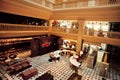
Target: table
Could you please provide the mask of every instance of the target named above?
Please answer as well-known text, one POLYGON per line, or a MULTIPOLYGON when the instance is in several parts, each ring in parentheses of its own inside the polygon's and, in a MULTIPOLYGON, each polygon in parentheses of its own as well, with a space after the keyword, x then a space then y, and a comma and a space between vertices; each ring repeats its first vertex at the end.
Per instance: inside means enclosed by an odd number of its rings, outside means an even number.
POLYGON ((60 57, 59 53, 63 51, 60 50, 56 50, 55 52, 54 50, 54 55, 56 58, 60 57))

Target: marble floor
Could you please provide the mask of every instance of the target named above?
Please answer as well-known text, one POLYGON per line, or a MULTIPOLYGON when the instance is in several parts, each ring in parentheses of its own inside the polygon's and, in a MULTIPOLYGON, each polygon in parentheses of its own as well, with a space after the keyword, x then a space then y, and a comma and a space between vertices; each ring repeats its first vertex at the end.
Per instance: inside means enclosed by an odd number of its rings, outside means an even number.
MULTIPOLYGON (((36 75, 28 80, 34 80, 39 76, 40 76, 50 70, 52 75, 54 76, 54 80, 67 80, 72 74, 73 72, 74 74, 74 70, 71 69, 69 63, 69 57, 65 55, 60 57, 60 61, 55 62, 55 61, 50 62, 48 61, 49 57, 49 54, 45 54, 45 55, 29 58, 31 57, 26 58, 29 59, 31 62, 32 67, 31 68, 35 67, 36 68, 38 69, 38 75, 36 75)), ((99 64, 97 63, 94 68, 94 69, 87 68, 86 64, 87 66, 86 60, 83 60, 82 66, 78 69, 78 74, 82 75, 82 80, 102 80, 102 78, 103 77, 99 76, 99 64)), ((7 72, 6 73, 3 66, 1 69, 0 67, 0 75, 4 74, 5 78, 6 76, 5 80, 23 80, 21 76, 18 75, 21 73, 21 71, 19 74, 13 75, 10 76, 7 72)), ((120 80, 120 73, 118 72, 116 72, 111 68, 107 75, 107 76, 106 80, 120 80)))

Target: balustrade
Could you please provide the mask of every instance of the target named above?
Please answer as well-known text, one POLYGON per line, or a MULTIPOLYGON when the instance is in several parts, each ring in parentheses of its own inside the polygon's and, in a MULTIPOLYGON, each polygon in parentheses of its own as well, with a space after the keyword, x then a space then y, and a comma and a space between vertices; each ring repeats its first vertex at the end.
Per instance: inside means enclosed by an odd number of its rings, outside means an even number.
POLYGON ((109 8, 110 5, 115 6, 120 6, 120 0, 88 0, 82 1, 80 0, 70 1, 59 3, 52 2, 48 0, 44 0, 38 1, 37 0, 33 3, 32 1, 26 0, 24 1, 26 1, 33 4, 44 7, 50 9, 61 9, 76 8, 90 7, 94 8, 95 7, 99 7, 103 6, 107 7, 108 6, 109 8))
POLYGON ((57 27, 53 27, 52 30, 54 32, 59 32, 60 34, 60 32, 64 33, 68 33, 77 34, 78 33, 78 29, 70 28, 71 29, 67 28, 63 28, 57 27))
MULTIPOLYGON (((59 3, 55 4, 56 3, 51 3, 49 1, 45 1, 45 3, 49 3, 49 5, 52 5, 52 7, 50 8, 55 9, 62 9, 71 8, 75 8, 88 7, 97 7, 106 6, 106 7, 111 5, 114 6, 119 6, 120 4, 120 0, 103 0, 99 1, 101 0, 95 0, 85 1, 81 1, 75 0, 77 1, 72 1, 59 3)), ((49 8, 51 6, 46 5, 44 6, 49 8)))
POLYGON ((47 31, 48 30, 48 26, 42 26, 30 25, 26 25, 14 24, 10 24, 0 23, 0 31, 47 31))
MULTIPOLYGON (((0 23, 0 32, 3 31, 49 31, 49 27, 47 26, 42 26, 30 25, 26 25, 14 24, 10 24, 0 23)), ((112 32, 104 31, 100 31, 89 29, 90 30, 85 29, 84 32, 85 35, 95 36, 104 37, 113 38, 120 39, 120 32, 112 32)), ((72 28, 66 28, 56 27, 52 27, 52 30, 50 31, 60 33, 62 33, 60 32, 65 33, 78 34, 78 29, 72 28)))
POLYGON ((112 38, 120 39, 120 32, 113 32, 103 31, 91 30, 84 30, 84 34, 86 35, 93 36, 103 37, 112 38))

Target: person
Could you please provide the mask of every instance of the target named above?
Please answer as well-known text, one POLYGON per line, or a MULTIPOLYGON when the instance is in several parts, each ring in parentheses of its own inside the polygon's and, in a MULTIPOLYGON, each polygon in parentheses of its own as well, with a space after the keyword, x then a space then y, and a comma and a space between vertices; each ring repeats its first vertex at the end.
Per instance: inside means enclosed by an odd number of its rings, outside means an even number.
POLYGON ((51 52, 50 55, 51 60, 57 61, 56 62, 60 60, 60 57, 59 52, 61 51, 54 51, 56 52, 51 52))
POLYGON ((97 31, 99 32, 98 35, 98 36, 103 37, 104 37, 103 31, 101 30, 97 31))
POLYGON ((50 57, 52 60, 56 60, 56 57, 54 56, 54 52, 51 52, 50 55, 50 57))

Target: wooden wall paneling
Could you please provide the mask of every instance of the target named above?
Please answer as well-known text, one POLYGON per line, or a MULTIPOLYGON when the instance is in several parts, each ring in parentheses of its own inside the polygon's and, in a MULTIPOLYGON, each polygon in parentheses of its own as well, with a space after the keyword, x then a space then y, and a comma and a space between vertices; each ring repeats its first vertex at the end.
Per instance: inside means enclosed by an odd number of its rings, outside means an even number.
POLYGON ((84 34, 83 39, 84 40, 90 42, 98 43, 96 42, 100 43, 104 43, 113 45, 120 46, 120 40, 119 39, 107 38, 101 37, 89 36, 85 36, 84 34))
POLYGON ((2 0, 0 4, 1 5, 0 10, 2 12, 10 13, 15 14, 27 16, 32 17, 45 19, 49 19, 49 18, 52 13, 52 11, 45 9, 39 7, 39 9, 32 7, 19 3, 16 2, 18 1, 13 1, 9 0, 11 1, 6 0, 8 1, 3 0, 5 1, 2 0))
POLYGON ((31 36, 40 35, 48 34, 48 31, 0 31, 0 38, 5 38, 16 37, 20 37, 25 36, 23 37, 27 36, 31 36))
POLYGON ((62 10, 58 10, 54 11, 52 16, 49 18, 54 19, 78 19, 76 18, 87 20, 94 20, 109 21, 120 21, 120 14, 119 16, 120 12, 120 7, 118 6, 116 7, 103 7, 89 8, 74 9, 62 10), (66 15, 67 13, 67 17, 66 15))

